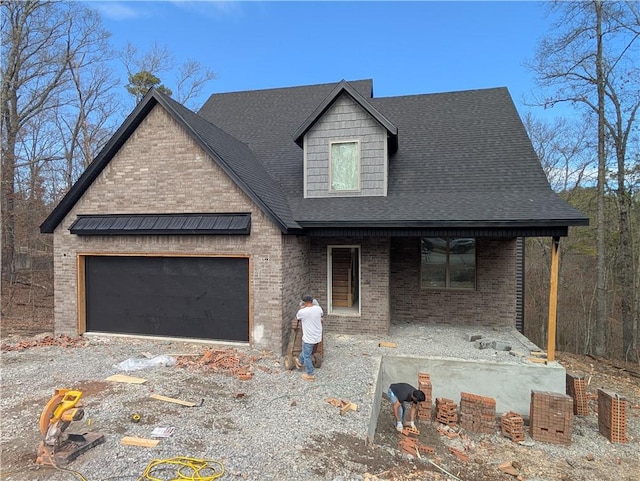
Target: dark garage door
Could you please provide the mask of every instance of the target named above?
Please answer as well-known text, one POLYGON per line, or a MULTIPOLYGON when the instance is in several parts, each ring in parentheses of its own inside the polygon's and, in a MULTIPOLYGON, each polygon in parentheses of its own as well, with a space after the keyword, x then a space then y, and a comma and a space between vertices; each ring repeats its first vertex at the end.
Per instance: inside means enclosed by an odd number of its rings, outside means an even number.
POLYGON ((249 332, 248 258, 170 257, 86 256, 85 261, 86 287, 86 317, 87 331, 183 337, 248 342, 249 332))

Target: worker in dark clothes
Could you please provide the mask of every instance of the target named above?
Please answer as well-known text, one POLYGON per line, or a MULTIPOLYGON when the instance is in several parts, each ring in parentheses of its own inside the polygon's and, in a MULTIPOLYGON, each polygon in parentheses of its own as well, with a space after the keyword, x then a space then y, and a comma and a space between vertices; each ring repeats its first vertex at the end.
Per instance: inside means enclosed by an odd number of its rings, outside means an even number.
POLYGON ((404 423, 407 422, 409 427, 415 429, 415 425, 414 421, 417 410, 418 403, 425 401, 426 397, 423 391, 419 390, 407 383, 395 383, 390 385, 387 394, 391 403, 396 422, 396 430, 402 432, 404 423), (410 403, 408 419, 406 419, 407 403, 410 403))

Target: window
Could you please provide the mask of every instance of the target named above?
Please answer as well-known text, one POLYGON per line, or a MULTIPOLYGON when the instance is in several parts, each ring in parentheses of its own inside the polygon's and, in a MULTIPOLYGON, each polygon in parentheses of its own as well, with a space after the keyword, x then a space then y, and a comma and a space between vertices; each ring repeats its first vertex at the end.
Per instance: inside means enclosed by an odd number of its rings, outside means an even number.
POLYGON ((356 191, 360 189, 360 160, 359 143, 356 141, 348 142, 335 142, 330 144, 330 190, 335 191, 356 191))
POLYGON ((475 289, 476 267, 476 242, 474 238, 421 238, 421 288, 447 289, 475 289))

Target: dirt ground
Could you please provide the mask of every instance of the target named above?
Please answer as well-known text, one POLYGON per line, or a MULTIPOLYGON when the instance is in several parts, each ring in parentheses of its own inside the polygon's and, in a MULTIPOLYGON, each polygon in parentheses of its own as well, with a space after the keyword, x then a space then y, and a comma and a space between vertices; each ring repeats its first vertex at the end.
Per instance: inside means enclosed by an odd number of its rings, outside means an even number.
MULTIPOLYGON (((366 481, 383 480, 433 480, 498 481, 502 480, 557 481, 612 481, 640 479, 640 385, 640 366, 560 352, 556 354, 557 359, 569 372, 583 376, 588 382, 587 394, 596 395, 598 387, 616 393, 627 399, 627 411, 629 443, 621 450, 618 445, 610 443, 601 434, 593 452, 586 452, 573 446, 564 447, 534 442, 527 436, 522 444, 515 443, 497 433, 489 435, 459 432, 456 436, 450 437, 440 434, 437 429, 440 424, 433 421, 422 421, 418 423, 420 443, 435 448, 435 455, 420 459, 401 454, 398 448, 398 435, 395 430, 389 403, 384 399, 378 422, 378 428, 372 444, 367 446, 362 439, 344 433, 316 437, 314 449, 305 451, 304 455, 317 457, 316 469, 319 476, 336 471, 335 467, 347 464, 357 466, 366 481), (467 462, 452 456, 451 447, 460 449, 468 455, 467 462)), ((12 294, 19 300, 12 316, 2 318, 1 332, 2 338, 12 334, 27 336, 53 331, 50 316, 52 300, 51 290, 43 286, 37 300, 19 290, 12 294)), ((574 418, 574 434, 582 432, 597 432, 597 402, 590 401, 590 416, 574 418)), ((9 299, 3 295, 3 304, 9 299)))
MULTIPOLYGON (((420 459, 398 455, 398 435, 395 430, 390 404, 385 399, 378 421, 378 426, 373 446, 365 446, 360 440, 341 435, 330 437, 317 436, 317 451, 322 453, 329 472, 347 457, 367 468, 365 480, 443 480, 458 479, 468 481, 532 480, 549 481, 618 481, 622 480, 637 481, 640 477, 640 455, 638 449, 619 449, 599 434, 597 451, 584 453, 581 449, 532 442, 528 435, 523 443, 517 444, 497 433, 491 435, 459 432, 456 436, 450 438, 439 433, 437 428, 442 425, 434 421, 418 422, 420 443, 436 448, 436 455, 420 459), (462 461, 453 456, 450 447, 464 451, 469 456, 469 461, 462 461)), ((640 370, 634 364, 625 366, 570 353, 557 353, 557 358, 568 371, 585 377, 588 383, 588 394, 596 395, 598 387, 618 393, 627 400, 629 424, 626 428, 630 443, 638 444, 640 420, 640 370)), ((597 431, 597 401, 591 401, 589 417, 574 417, 574 431, 597 431)))

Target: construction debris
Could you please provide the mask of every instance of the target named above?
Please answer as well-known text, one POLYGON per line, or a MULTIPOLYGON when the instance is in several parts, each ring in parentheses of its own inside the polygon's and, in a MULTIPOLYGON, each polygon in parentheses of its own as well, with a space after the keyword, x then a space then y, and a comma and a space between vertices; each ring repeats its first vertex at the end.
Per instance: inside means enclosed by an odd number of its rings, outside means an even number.
POLYGON ((17 351, 35 347, 56 346, 66 348, 85 347, 85 338, 77 337, 73 338, 65 335, 54 336, 48 335, 43 337, 39 337, 28 341, 21 341, 15 344, 3 344, 0 346, 0 350, 5 351, 17 351))
POLYGON ((524 420, 522 416, 512 411, 508 411, 501 416, 501 431, 504 436, 510 439, 514 442, 520 442, 525 439, 524 430, 524 420))
POLYGON ((451 446, 450 445, 449 450, 456 458, 457 458, 461 461, 466 462, 470 461, 469 460, 469 456, 462 450, 458 448, 451 446))
POLYGON ((127 445, 143 447, 154 447, 159 444, 159 440, 155 439, 142 438, 136 437, 126 436, 121 439, 120 443, 123 445, 127 445))
POLYGON ((135 384, 142 384, 148 381, 143 378, 135 377, 126 375, 118 374, 114 375, 110 376, 105 379, 106 381, 126 383, 135 384))
POLYGON ((379 347, 397 348, 397 344, 393 342, 389 342, 383 341, 379 343, 379 347))
POLYGON ((514 476, 518 476, 519 474, 518 470, 514 467, 512 462, 506 462, 499 465, 498 466, 498 467, 503 473, 508 474, 514 476))
POLYGON ((456 426, 458 421, 457 404, 452 400, 445 398, 440 397, 436 399, 436 421, 449 426, 456 426))
POLYGON ((340 415, 343 415, 350 410, 354 411, 358 411, 358 405, 355 403, 349 401, 336 399, 337 398, 329 398, 325 401, 336 407, 340 408, 340 415))
POLYGON ((173 398, 152 393, 150 396, 151 398, 168 402, 179 404, 188 407, 194 407, 198 405, 196 403, 179 399, 173 398))
POLYGON ((223 348, 219 349, 205 349, 199 359, 192 359, 193 356, 177 356, 177 366, 182 367, 190 367, 211 369, 216 372, 236 377, 241 380, 250 380, 256 368, 260 369, 268 373, 272 372, 270 369, 264 366, 257 365, 257 362, 264 359, 267 355, 266 353, 259 355, 249 355, 234 348, 223 348))

